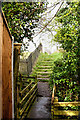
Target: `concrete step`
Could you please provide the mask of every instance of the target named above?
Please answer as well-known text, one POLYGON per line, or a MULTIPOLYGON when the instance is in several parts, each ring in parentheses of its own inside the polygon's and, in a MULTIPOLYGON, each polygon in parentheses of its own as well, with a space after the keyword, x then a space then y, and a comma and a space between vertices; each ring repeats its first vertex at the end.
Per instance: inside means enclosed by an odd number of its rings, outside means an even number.
POLYGON ((44 62, 46 63, 39 63, 36 65, 41 66, 53 66, 53 64, 52 63, 48 63, 44 62))
POLYGON ((49 72, 53 70, 49 69, 45 69, 41 68, 43 69, 37 69, 37 71, 46 72, 48 72, 49 70, 49 72))
POLYGON ((44 62, 49 63, 53 63, 53 61, 42 60, 37 62, 38 63, 46 63, 44 62))
POLYGON ((53 72, 37 72, 38 75, 49 75, 53 72))
POLYGON ((39 80, 49 80, 51 78, 36 78, 39 80))
POLYGON ((38 78, 50 78, 50 75, 37 75, 38 78))
POLYGON ((53 59, 43 59, 40 61, 52 61, 53 63, 53 59))
POLYGON ((38 66, 38 69, 50 69, 54 66, 38 66))
POLYGON ((49 78, 37 78, 38 81, 45 82, 49 82, 49 78))
POLYGON ((46 63, 44 62, 49 63, 53 63, 53 61, 48 61, 44 60, 46 61, 39 61, 42 63, 46 63))

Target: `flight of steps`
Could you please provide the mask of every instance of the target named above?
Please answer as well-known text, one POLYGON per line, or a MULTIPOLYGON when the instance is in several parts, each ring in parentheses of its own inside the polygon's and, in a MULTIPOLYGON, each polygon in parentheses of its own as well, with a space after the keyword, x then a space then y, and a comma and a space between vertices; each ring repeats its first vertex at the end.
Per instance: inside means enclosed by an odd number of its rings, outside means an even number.
POLYGON ((37 76, 37 80, 40 81, 44 81, 45 82, 49 81, 50 75, 52 73, 53 61, 53 57, 52 59, 50 55, 45 55, 45 54, 41 57, 40 58, 42 59, 39 59, 36 65, 36 70, 35 71, 37 72, 35 72, 37 76))

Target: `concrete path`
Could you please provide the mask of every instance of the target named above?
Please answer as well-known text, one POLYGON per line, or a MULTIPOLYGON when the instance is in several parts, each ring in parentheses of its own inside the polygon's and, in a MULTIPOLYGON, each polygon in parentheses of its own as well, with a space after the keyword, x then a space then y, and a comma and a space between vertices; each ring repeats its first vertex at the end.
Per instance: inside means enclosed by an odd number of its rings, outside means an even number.
POLYGON ((33 105, 27 117, 28 118, 31 120, 50 120, 51 116, 51 111, 50 113, 51 107, 50 109, 51 103, 50 91, 48 82, 38 82, 38 98, 37 96, 36 100, 33 105))
POLYGON ((50 107, 50 97, 38 97, 32 107, 28 115, 28 118, 33 118, 31 119, 37 118, 35 119, 45 118, 43 119, 48 118, 46 119, 50 118, 51 118, 50 107))
POLYGON ((47 82, 38 82, 38 96, 43 97, 50 97, 50 92, 49 83, 47 82))

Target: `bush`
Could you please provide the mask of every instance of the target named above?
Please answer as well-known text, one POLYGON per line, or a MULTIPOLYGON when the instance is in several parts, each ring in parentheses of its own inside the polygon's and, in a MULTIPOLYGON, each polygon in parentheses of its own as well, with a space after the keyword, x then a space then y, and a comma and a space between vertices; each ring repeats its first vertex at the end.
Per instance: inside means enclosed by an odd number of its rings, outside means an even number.
POLYGON ((60 102, 61 101, 73 101, 77 100, 76 101, 78 100, 79 90, 80 88, 77 80, 76 79, 75 74, 73 74, 74 72, 75 71, 70 69, 71 65, 71 62, 69 67, 68 63, 67 65, 66 56, 65 58, 56 60, 54 63, 53 72, 51 76, 50 83, 51 90, 53 89, 53 85, 55 82, 56 86, 56 94, 58 97, 60 102))

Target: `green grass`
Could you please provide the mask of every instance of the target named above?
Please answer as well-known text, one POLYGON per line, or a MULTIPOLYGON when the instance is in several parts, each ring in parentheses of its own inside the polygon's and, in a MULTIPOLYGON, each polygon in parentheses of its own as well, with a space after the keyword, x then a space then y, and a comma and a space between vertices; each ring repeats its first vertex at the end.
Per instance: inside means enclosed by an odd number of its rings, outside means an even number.
POLYGON ((58 59, 62 58, 63 57, 63 53, 61 52, 57 53, 59 52, 53 52, 55 53, 51 54, 53 58, 54 62, 55 61, 58 59))
POLYGON ((62 57, 63 55, 63 53, 61 52, 55 52, 49 55, 46 53, 41 53, 38 59, 38 62, 41 61, 47 60, 48 62, 49 60, 53 61, 57 59, 62 57))

